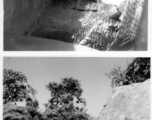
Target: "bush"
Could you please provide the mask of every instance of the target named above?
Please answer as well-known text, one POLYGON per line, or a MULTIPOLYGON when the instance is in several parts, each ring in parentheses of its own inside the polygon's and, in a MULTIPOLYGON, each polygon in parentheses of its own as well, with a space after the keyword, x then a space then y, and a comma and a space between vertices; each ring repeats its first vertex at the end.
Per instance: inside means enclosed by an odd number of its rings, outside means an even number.
POLYGON ((3 72, 3 103, 6 104, 10 102, 16 102, 14 103, 26 100, 27 107, 28 106, 30 106, 36 109, 38 109, 38 102, 37 100, 33 100, 34 97, 35 99, 36 90, 32 88, 33 87, 29 85, 26 77, 23 73, 16 71, 14 71, 10 69, 4 69, 3 72))
POLYGON ((110 73, 106 74, 108 77, 112 79, 112 80, 111 84, 112 88, 116 86, 129 85, 133 83, 145 82, 144 81, 150 78, 150 58, 135 58, 128 66, 126 70, 122 71, 120 66, 113 68, 110 73))
POLYGON ((5 104, 3 110, 3 120, 32 120, 32 117, 29 113, 26 108, 22 107, 18 107, 14 105, 10 104, 5 104))
POLYGON ((128 67, 126 71, 125 78, 127 81, 124 81, 124 84, 136 83, 143 82, 148 79, 150 78, 150 58, 137 58, 133 60, 133 61, 128 67))
POLYGON ((3 120, 45 120, 41 114, 42 113, 40 113, 34 109, 33 109, 30 107, 19 107, 15 105, 8 103, 9 104, 4 104, 3 111, 3 120))

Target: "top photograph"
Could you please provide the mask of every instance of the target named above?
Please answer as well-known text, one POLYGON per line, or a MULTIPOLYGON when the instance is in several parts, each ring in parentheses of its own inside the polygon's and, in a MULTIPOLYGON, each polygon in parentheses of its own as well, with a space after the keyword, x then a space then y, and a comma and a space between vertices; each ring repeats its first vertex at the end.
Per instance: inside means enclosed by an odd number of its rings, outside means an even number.
POLYGON ((80 51, 78 52, 84 51, 88 52, 93 51, 97 52, 104 51, 148 51, 148 0, 3 0, 4 4, 4 34, 3 41, 4 51, 80 51))

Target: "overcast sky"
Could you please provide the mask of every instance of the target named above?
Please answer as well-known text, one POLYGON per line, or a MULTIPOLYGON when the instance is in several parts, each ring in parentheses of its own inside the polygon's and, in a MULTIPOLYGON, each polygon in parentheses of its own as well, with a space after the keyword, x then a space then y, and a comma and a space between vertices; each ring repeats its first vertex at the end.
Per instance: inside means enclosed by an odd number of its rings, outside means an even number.
POLYGON ((131 59, 129 58, 77 58, 45 58, 6 58, 8 57, 4 58, 4 68, 9 69, 10 69, 24 73, 28 80, 28 83, 34 87, 37 91, 38 92, 36 96, 39 102, 40 106, 41 109, 45 109, 44 108, 43 104, 47 102, 50 97, 50 92, 46 89, 45 85, 49 84, 48 83, 53 81, 60 82, 62 78, 68 77, 72 77, 76 79, 80 80, 80 82, 84 91, 83 96, 86 100, 87 104, 88 113, 96 117, 98 117, 101 110, 102 110, 104 103, 105 105, 108 98, 109 98, 112 92, 110 85, 111 80, 106 77, 105 73, 109 72, 113 67, 119 65, 124 69, 125 69, 127 65, 127 61, 131 61, 131 59))

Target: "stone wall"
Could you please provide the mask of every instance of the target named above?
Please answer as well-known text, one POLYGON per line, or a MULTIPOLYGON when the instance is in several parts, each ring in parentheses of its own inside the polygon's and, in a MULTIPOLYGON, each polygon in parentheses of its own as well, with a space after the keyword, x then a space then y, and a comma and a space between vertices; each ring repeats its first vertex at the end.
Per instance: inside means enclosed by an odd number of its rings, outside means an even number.
POLYGON ((32 27, 37 24, 38 21, 37 21, 40 16, 45 10, 52 1, 53 0, 4 0, 4 31, 11 32, 19 34, 24 34, 26 35, 28 30, 32 27))
POLYGON ((113 92, 112 96, 108 101, 104 108, 101 112, 99 118, 99 120, 150 120, 150 81, 148 80, 142 83, 139 83, 131 85, 119 87, 116 87, 113 92))

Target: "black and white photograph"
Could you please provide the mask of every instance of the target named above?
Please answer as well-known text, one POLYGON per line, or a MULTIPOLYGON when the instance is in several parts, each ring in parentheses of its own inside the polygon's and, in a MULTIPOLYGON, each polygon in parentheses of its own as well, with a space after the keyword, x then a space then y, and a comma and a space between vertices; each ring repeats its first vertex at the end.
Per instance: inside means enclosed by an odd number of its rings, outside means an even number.
POLYGON ((4 4, 4 25, 3 50, 6 51, 80 51, 80 52, 84 51, 88 52, 93 51, 93 52, 108 51, 148 51, 148 0, 3 0, 4 4))
POLYGON ((3 120, 150 120, 150 90, 151 68, 151 58, 149 57, 4 57, 3 60, 3 120))
POLYGON ((3 120, 151 120, 152 96, 152 87, 150 82, 151 78, 151 59, 152 55, 151 38, 152 23, 151 25, 152 0, 1 0, 0 7, 1 20, 0 28, 1 32, 0 55, 0 74, 1 78, 0 91, 0 119, 3 120))

